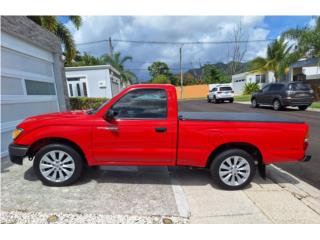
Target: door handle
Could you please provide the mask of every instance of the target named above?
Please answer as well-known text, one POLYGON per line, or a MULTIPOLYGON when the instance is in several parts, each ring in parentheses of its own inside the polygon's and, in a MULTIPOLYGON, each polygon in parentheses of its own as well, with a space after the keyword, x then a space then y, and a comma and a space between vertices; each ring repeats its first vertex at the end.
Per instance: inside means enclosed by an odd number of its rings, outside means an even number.
POLYGON ((118 131, 118 128, 116 127, 98 127, 96 128, 100 130, 113 131, 118 131))
POLYGON ((162 133, 167 131, 167 128, 166 128, 158 127, 160 128, 155 128, 155 131, 161 133, 162 133))

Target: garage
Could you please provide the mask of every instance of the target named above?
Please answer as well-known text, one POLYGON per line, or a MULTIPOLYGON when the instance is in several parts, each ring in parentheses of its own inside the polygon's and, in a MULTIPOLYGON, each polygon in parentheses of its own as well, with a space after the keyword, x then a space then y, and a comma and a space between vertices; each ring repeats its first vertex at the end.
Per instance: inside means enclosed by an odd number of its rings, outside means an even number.
POLYGON ((22 120, 29 116, 50 112, 62 111, 66 110, 66 99, 64 95, 63 76, 63 66, 60 41, 52 34, 48 32, 25 17, 1 17, 1 110, 1 158, 8 155, 7 147, 11 141, 11 132, 22 120))

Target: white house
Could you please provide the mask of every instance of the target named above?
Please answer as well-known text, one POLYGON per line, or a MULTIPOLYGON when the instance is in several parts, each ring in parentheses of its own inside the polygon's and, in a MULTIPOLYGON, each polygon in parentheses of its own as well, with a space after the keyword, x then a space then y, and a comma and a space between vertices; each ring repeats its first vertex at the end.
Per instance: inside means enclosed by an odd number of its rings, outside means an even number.
POLYGON ((8 146, 12 139, 12 131, 24 118, 34 115, 51 112, 64 111, 67 109, 68 99, 66 92, 65 78, 62 57, 61 42, 55 35, 47 31, 26 17, 20 16, 2 16, 1 19, 1 158, 8 155, 8 146))
POLYGON ((315 93, 316 99, 319 100, 320 98, 320 68, 319 64, 320 60, 319 58, 312 57, 314 58, 301 59, 290 66, 289 69, 288 73, 286 77, 286 81, 303 81, 309 83, 312 87, 315 93))
POLYGON ((260 88, 267 84, 275 81, 274 73, 271 71, 269 71, 263 74, 259 73, 246 72, 234 75, 232 75, 232 86, 234 90, 235 94, 235 95, 239 95, 243 94, 244 87, 246 83, 258 83, 260 87, 260 88))
POLYGON ((120 81, 120 73, 114 68, 110 65, 98 65, 94 66, 68 67, 65 68, 68 91, 69 97, 102 97, 111 98, 119 93, 125 86, 122 85, 120 81))

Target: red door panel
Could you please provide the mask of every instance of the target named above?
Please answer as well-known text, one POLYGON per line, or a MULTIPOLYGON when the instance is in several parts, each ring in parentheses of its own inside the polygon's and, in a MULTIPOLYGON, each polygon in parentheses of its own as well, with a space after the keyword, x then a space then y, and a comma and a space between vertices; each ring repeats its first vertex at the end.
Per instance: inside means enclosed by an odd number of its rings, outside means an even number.
POLYGON ((96 162, 105 162, 108 164, 138 165, 136 164, 155 165, 175 165, 175 152, 176 122, 165 120, 115 120, 112 124, 102 119, 95 122, 93 129, 93 155, 96 162))

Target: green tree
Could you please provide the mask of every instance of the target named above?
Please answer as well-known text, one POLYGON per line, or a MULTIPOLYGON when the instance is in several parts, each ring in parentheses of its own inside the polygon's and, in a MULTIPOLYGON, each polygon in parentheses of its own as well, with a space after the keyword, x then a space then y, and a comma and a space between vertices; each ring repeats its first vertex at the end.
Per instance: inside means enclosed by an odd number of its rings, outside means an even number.
POLYGON ((274 72, 276 81, 280 81, 279 77, 285 72, 285 68, 289 66, 292 60, 288 60, 290 59, 290 54, 291 46, 288 46, 288 42, 287 41, 286 43, 284 38, 280 38, 279 40, 275 40, 267 46, 267 54, 266 58, 260 57, 255 58, 251 63, 252 72, 259 72, 263 73, 268 71, 272 71, 274 72))
POLYGON ((286 38, 291 40, 295 40, 298 46, 294 49, 294 53, 293 57, 297 60, 302 57, 314 56, 319 57, 320 57, 320 18, 319 16, 315 18, 316 25, 312 27, 310 26, 302 28, 300 28, 290 29, 282 34, 283 38, 286 38))
MULTIPOLYGON (((68 29, 64 24, 59 21, 57 16, 28 16, 28 18, 49 31, 53 33, 60 38, 64 45, 66 53, 66 62, 70 64, 76 55, 76 48, 74 40, 72 35, 68 29)), ((82 24, 82 20, 80 16, 68 16, 69 19, 78 30, 82 24)))
POLYGON ((126 70, 124 66, 125 62, 130 61, 132 61, 132 57, 131 56, 127 56, 121 57, 121 53, 120 52, 116 52, 112 58, 110 55, 103 55, 101 58, 102 62, 105 64, 109 64, 111 65, 120 72, 122 82, 123 81, 128 83, 132 83, 131 84, 138 81, 138 79, 136 75, 132 72, 128 70, 126 70))
POLYGON ((151 80, 151 83, 158 84, 170 84, 170 80, 169 80, 168 76, 160 74, 158 75, 151 80))
POLYGON ((156 76, 160 75, 164 75, 170 77, 168 76, 172 75, 170 70, 167 64, 163 62, 158 61, 154 62, 148 67, 148 69, 149 73, 153 80, 156 76))
POLYGON ((222 75, 219 70, 218 68, 213 65, 209 64, 205 64, 203 67, 203 81, 208 84, 217 83, 222 83, 223 80, 222 75))
POLYGON ((71 67, 71 66, 75 67, 80 66, 86 66, 101 65, 105 64, 105 63, 101 57, 95 57, 85 52, 84 53, 83 55, 82 55, 77 52, 77 53, 73 62, 69 64, 67 62, 66 65, 67 67, 71 67))

